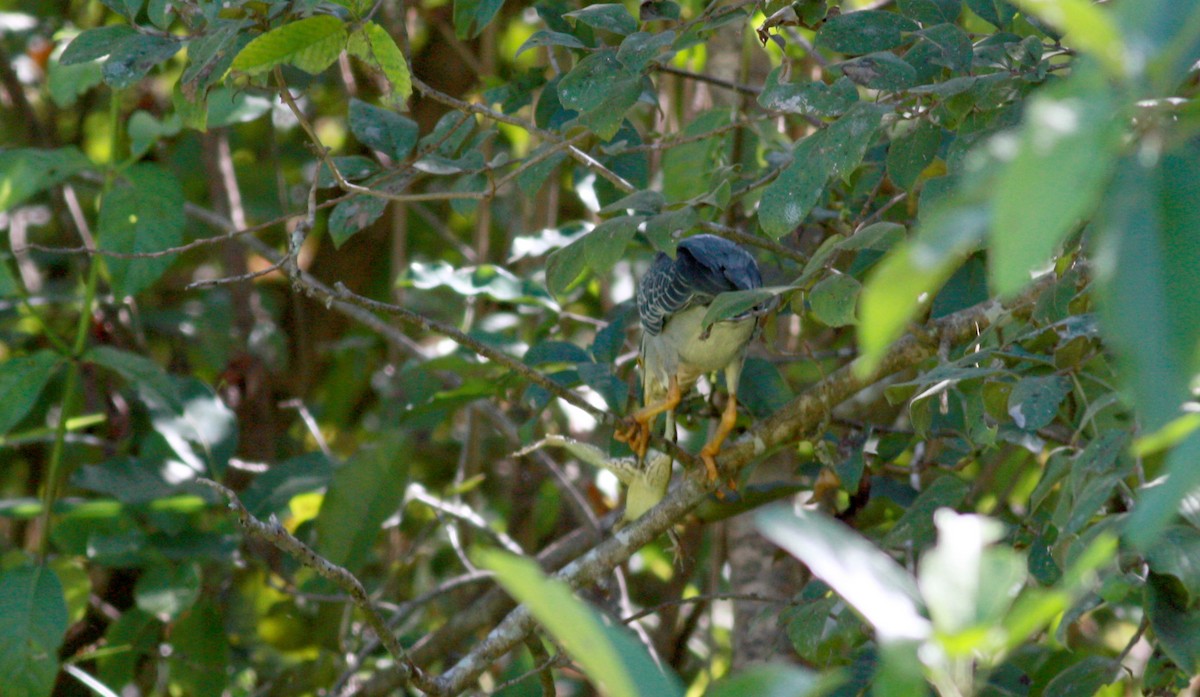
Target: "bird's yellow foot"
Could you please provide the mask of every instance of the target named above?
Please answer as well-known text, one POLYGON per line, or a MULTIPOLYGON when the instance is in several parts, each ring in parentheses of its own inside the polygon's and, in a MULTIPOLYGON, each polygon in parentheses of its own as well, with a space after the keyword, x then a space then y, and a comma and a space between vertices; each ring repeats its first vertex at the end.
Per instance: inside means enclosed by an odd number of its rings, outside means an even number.
POLYGON ((636 418, 628 419, 623 427, 618 427, 613 436, 617 441, 627 443, 632 451, 637 455, 639 461, 644 458, 649 446, 650 434, 650 427, 649 423, 636 418))

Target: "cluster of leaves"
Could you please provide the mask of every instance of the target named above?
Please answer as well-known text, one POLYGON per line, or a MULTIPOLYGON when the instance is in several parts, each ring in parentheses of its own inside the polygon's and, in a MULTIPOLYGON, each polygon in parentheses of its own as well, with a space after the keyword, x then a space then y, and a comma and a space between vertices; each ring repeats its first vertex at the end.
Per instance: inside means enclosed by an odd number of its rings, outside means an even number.
MULTIPOLYGON (((704 320, 714 323, 774 296, 782 302, 741 383, 752 436, 770 450, 727 465, 789 474, 697 511, 704 521, 731 516, 803 487, 821 510, 757 512, 758 530, 802 562, 814 578, 781 592, 772 611, 793 652, 767 657, 807 666, 740 671, 705 694, 990 694, 1178 692, 1200 668, 1200 427, 1192 390, 1200 365, 1200 119, 1196 104, 1200 9, 1174 0, 898 0, 859 10, 852 2, 583 4, 541 0, 526 14, 495 0, 455 0, 451 11, 362 0, 105 0, 46 10, 31 0, 1 0, 0 80, 16 118, 2 123, 0 200, 10 244, 0 255, 0 680, 5 695, 45 695, 70 678, 103 695, 126 688, 200 695, 390 690, 402 681, 343 596, 304 564, 249 544, 197 477, 230 483, 252 516, 277 519, 325 559, 352 572, 381 603, 417 666, 461 690, 542 670, 546 692, 570 660, 606 695, 677 695, 718 678, 738 643, 718 621, 662 609, 739 590, 704 567, 724 562, 708 535, 694 535, 677 569, 658 544, 587 559, 630 579, 619 604, 658 608, 657 639, 639 642, 525 560, 491 551, 537 553, 545 566, 576 529, 594 530, 595 474, 506 456, 549 431, 607 444, 611 419, 631 406, 631 281, 651 257, 697 229, 733 237, 755 251, 769 287, 720 297, 704 320), (479 632, 511 625, 473 564, 487 567, 555 642, 530 641, 528 655, 490 656, 479 632), (446 55, 466 55, 481 78, 466 101, 439 88, 460 67, 446 55), (797 416, 791 407, 811 396, 856 393, 854 402, 797 416), (328 283, 405 299, 401 305, 373 303, 328 283), (738 77, 711 74, 729 54, 744 62, 738 77), (927 336, 963 316, 979 331, 927 336), (405 334, 366 310, 400 317, 405 334), (691 650, 698 631, 716 653, 691 650)), ((694 399, 682 408, 683 447, 695 451, 712 407, 694 399)), ((504 695, 538 690, 518 680, 504 695)))

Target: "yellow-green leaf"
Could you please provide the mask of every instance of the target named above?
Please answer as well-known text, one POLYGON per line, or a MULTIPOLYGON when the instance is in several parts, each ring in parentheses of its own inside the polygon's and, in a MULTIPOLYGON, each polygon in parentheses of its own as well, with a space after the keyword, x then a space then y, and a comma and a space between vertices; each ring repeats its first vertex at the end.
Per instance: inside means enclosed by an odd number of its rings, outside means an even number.
POLYGON ((373 22, 369 22, 349 37, 348 52, 370 67, 381 72, 387 79, 391 89, 386 99, 392 107, 403 108, 406 100, 412 93, 411 73, 405 58, 392 37, 383 27, 373 22))
POLYGON ((318 74, 333 63, 346 45, 347 37, 344 23, 338 18, 327 15, 318 15, 284 25, 262 35, 253 40, 242 49, 233 61, 232 69, 251 74, 257 74, 288 63, 311 74, 318 74))

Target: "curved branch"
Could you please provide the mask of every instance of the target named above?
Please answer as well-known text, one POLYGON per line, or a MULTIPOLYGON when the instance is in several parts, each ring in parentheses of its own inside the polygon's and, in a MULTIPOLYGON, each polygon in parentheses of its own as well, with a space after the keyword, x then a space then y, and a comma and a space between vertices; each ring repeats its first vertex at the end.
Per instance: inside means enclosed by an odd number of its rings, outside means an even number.
MULTIPOLYGON (((852 362, 812 386, 767 419, 757 424, 721 454, 717 463, 726 474, 737 472, 768 450, 797 440, 816 431, 832 407, 884 377, 914 366, 936 355, 938 345, 944 342, 963 342, 976 336, 985 328, 1006 321, 1013 312, 1030 308, 1038 298, 1057 278, 1051 273, 1036 281, 1022 294, 1007 302, 991 300, 929 323, 919 337, 915 334, 908 334, 894 344, 874 373, 864 378, 855 375, 852 362)), ((702 472, 698 471, 686 478, 648 513, 554 575, 576 589, 591 584, 616 565, 625 561, 642 546, 656 539, 709 495, 702 472)), ((454 666, 431 682, 435 695, 454 695, 466 690, 493 662, 520 645, 535 623, 527 609, 520 605, 454 666)))

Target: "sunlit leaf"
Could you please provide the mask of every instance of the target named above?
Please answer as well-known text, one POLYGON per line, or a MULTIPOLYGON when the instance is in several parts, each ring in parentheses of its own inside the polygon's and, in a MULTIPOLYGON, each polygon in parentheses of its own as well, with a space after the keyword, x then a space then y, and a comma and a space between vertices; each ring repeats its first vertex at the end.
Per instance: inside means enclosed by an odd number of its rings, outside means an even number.
POLYGON ((756 523, 764 535, 802 561, 814 574, 830 586, 871 623, 883 641, 926 638, 932 629, 929 621, 922 615, 923 607, 914 579, 892 559, 845 525, 812 511, 792 512, 780 506, 760 512, 756 517, 756 523))
POLYGON ((346 26, 342 20, 330 15, 315 15, 310 17, 287 23, 256 38, 244 47, 233 60, 231 69, 252 74, 261 73, 280 65, 288 64, 315 75, 331 65, 346 46, 347 40, 346 26))
POLYGON ((603 694, 619 697, 639 697, 643 695, 680 696, 684 693, 682 686, 674 675, 663 673, 654 663, 641 645, 624 630, 604 624, 597 613, 572 595, 570 589, 560 581, 547 579, 533 561, 494 551, 480 555, 482 565, 496 573, 498 582, 515 598, 529 608, 530 613, 557 639, 603 694))

